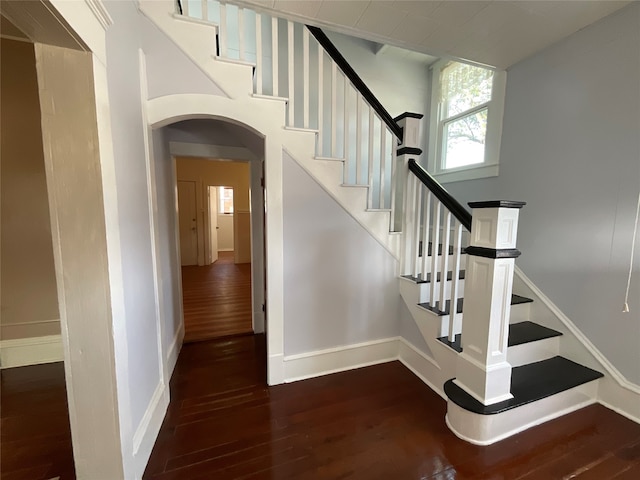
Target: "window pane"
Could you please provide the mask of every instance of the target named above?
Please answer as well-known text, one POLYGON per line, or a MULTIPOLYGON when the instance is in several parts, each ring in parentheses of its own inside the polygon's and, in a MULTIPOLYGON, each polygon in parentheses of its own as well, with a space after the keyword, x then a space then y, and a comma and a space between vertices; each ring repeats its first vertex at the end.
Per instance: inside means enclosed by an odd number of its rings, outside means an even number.
POLYGON ((459 63, 451 63, 441 71, 441 99, 443 106, 443 119, 459 114, 476 106, 486 103, 491 100, 493 77, 493 71, 482 68, 459 63))
POLYGON ((444 150, 443 154, 444 162, 444 168, 447 169, 480 163, 484 162, 486 129, 487 125, 487 109, 483 109, 475 113, 445 124, 444 127, 444 150))
POLYGON ((218 187, 219 197, 219 213, 232 214, 233 212, 233 189, 226 187, 218 187))

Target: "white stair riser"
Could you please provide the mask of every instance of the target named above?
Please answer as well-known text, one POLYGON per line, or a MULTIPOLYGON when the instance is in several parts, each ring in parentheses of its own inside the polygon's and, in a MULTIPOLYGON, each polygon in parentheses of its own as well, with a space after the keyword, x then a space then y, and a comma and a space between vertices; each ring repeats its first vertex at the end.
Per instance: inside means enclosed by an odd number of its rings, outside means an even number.
POLYGON ((597 396, 598 380, 596 380, 534 402, 494 415, 480 415, 461 408, 450 400, 448 401, 446 422, 450 429, 460 438, 468 442, 478 445, 489 445, 532 427, 569 413, 594 403, 597 396))
MULTIPOLYGON (((419 303, 423 303, 427 302, 431 304, 432 303, 430 298, 431 290, 431 283, 423 283, 419 284, 420 290, 419 303)), ((448 281, 444 283, 445 292, 445 296, 446 300, 450 299, 452 281, 448 281)), ((464 279, 458 279, 458 283, 459 293, 458 298, 464 298, 464 279)), ((441 282, 438 286, 438 291, 435 301, 439 302, 440 291, 439 290, 443 286, 441 282)))
POLYGON ((512 367, 520 366, 548 359, 558 355, 559 353, 560 337, 554 337, 518 345, 508 347, 507 354, 507 360, 512 367))

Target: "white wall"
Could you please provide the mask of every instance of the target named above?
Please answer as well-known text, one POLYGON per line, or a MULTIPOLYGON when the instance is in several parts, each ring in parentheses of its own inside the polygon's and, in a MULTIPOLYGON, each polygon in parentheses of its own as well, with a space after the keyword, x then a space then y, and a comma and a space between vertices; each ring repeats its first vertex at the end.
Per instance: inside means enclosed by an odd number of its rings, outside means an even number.
POLYGON ((629 265, 634 217, 640 182, 640 5, 634 4, 596 23, 511 68, 508 75, 499 177, 449 184, 445 187, 460 200, 510 199, 528 202, 521 213, 517 247, 523 252, 517 263, 531 280, 564 312, 628 380, 640 385, 640 250, 636 249, 630 299, 631 313, 621 313, 629 265))
POLYGON ((394 258, 308 175, 291 157, 283 153, 284 248, 284 337, 285 355, 289 355, 397 336, 399 335, 398 306, 400 299, 395 276, 397 264, 394 258))
POLYGON ((176 246, 176 227, 177 223, 176 198, 176 178, 165 129, 158 129, 153 131, 153 148, 156 182, 156 193, 158 214, 157 218, 160 248, 158 257, 159 268, 162 273, 160 287, 160 297, 164 304, 164 349, 165 355, 172 355, 171 348, 178 349, 179 345, 174 345, 181 331, 182 321, 182 302, 179 284, 181 276, 179 252, 176 246))
POLYGON ((218 251, 234 251, 234 214, 218 214, 218 251))

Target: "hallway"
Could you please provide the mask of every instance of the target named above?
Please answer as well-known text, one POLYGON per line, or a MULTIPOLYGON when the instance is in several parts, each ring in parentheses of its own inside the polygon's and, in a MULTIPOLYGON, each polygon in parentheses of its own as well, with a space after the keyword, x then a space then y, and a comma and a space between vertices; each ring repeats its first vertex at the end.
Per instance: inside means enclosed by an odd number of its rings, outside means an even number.
POLYGON ((182 266, 182 280, 185 330, 185 342, 208 340, 221 337, 240 334, 252 333, 251 274, 251 263, 234 264, 234 252, 219 252, 219 259, 214 263, 207 266, 182 266))

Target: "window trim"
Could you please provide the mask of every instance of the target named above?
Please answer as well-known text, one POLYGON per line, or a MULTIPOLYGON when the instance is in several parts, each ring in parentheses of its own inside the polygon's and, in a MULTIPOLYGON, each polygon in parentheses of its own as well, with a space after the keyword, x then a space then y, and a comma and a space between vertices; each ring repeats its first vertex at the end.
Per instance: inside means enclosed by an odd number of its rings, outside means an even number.
POLYGON ((441 72, 450 61, 442 58, 431 67, 431 96, 428 153, 428 169, 439 182, 445 183, 498 176, 499 172, 499 158, 503 121, 507 71, 494 70, 491 100, 446 119, 441 118, 442 105, 440 101, 441 86, 440 79, 441 72), (444 125, 485 108, 487 109, 487 130, 485 138, 485 156, 483 162, 460 167, 445 169, 443 165, 444 125))

